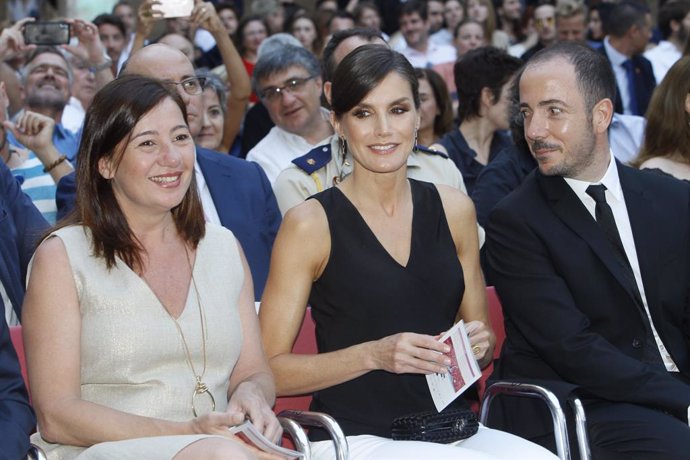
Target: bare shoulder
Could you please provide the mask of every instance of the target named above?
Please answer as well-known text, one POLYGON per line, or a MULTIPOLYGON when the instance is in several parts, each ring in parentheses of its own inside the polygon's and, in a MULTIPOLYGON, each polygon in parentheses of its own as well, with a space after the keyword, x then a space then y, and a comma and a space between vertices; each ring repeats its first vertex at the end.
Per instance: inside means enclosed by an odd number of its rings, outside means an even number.
POLYGON ((33 265, 48 263, 52 265, 63 261, 67 261, 67 253, 63 240, 57 236, 51 235, 41 242, 34 253, 33 260, 33 265))
POLYGON ((314 199, 309 199, 288 210, 283 219, 282 227, 298 234, 307 234, 314 235, 315 233, 328 232, 328 221, 324 210, 320 203, 314 199))
POLYGON ((330 252, 330 232, 326 213, 318 200, 310 199, 290 209, 284 217, 274 247, 274 256, 284 260, 286 256, 290 264, 300 261, 303 266, 308 268, 314 280, 319 276, 328 259, 330 252))

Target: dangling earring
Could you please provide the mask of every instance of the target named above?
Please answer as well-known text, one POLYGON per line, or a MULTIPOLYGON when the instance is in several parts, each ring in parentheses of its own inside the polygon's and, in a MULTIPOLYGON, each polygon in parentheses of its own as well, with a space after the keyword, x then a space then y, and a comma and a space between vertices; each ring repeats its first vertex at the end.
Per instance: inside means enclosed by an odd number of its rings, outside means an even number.
POLYGON ((344 136, 343 137, 339 137, 339 146, 340 154, 342 155, 342 159, 345 160, 347 152, 347 142, 344 136))
POLYGON ((419 130, 415 129, 414 134, 414 140, 413 145, 412 152, 416 153, 418 150, 417 146, 418 138, 418 131, 419 130))

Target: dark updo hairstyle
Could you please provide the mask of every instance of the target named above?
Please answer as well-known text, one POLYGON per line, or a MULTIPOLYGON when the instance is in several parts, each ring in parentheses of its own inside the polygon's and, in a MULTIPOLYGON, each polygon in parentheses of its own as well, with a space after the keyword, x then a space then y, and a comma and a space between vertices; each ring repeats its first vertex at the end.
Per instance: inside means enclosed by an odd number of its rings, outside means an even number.
POLYGON ((336 118, 339 118, 358 104, 392 72, 395 72, 405 80, 409 82, 415 108, 419 108, 420 102, 418 88, 418 82, 413 68, 407 59, 401 54, 386 47, 378 45, 362 45, 348 54, 337 67, 332 80, 331 99, 331 106, 336 118))
MULTIPOLYGON (((115 266, 117 256, 133 269, 142 269, 143 248, 132 231, 116 199, 111 181, 103 177, 99 170, 100 159, 110 160, 117 170, 136 124, 147 114, 166 99, 174 100, 186 120, 187 114, 184 102, 176 91, 153 79, 137 75, 124 75, 106 85, 95 96, 92 104, 86 113, 83 132, 77 156, 76 182, 77 186, 76 205, 72 212, 58 227, 74 224, 80 224, 90 229, 92 234, 94 255, 105 259, 107 268, 115 266)), ((204 216, 193 173, 191 183, 181 203, 171 211, 179 235, 194 248, 205 234, 204 216)))

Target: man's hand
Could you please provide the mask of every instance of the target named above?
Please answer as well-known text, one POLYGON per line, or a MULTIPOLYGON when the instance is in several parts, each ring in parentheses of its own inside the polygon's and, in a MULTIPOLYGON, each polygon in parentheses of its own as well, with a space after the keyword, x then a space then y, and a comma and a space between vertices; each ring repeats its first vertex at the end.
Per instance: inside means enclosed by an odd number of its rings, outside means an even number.
POLYGON ((27 23, 35 21, 35 19, 30 17, 31 18, 25 18, 17 22, 12 27, 4 28, 0 34, 0 60, 5 60, 15 55, 29 50, 36 47, 33 45, 26 45, 23 35, 23 26, 27 23))
POLYGON ((96 66, 103 63, 106 58, 105 49, 100 39, 97 26, 88 21, 77 19, 66 20, 70 25, 72 35, 77 38, 79 43, 75 46, 67 45, 63 45, 63 48, 72 54, 85 60, 93 66, 96 66))
POLYGON ((52 144, 52 138, 55 125, 55 121, 49 117, 38 113, 25 110, 15 124, 10 121, 4 121, 3 126, 11 131, 17 140, 26 147, 35 152, 42 162, 41 154, 47 150, 52 144))

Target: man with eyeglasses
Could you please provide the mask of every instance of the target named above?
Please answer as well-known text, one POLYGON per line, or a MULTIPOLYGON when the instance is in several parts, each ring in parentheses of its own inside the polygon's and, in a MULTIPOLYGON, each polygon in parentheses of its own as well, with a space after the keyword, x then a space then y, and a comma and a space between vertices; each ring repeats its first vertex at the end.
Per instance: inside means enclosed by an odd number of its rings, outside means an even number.
POLYGON ((534 11, 533 15, 534 23, 538 36, 538 40, 537 44, 527 50, 521 57, 522 60, 526 61, 539 51, 555 43, 557 39, 556 22, 556 11, 554 6, 549 4, 545 4, 537 7, 534 11))
POLYGON ((334 133, 327 119, 327 111, 321 108, 320 99, 322 88, 321 68, 318 59, 309 51, 301 47, 286 44, 282 49, 273 50, 261 55, 254 69, 252 80, 254 90, 265 106, 275 126, 269 132, 247 155, 247 160, 259 163, 263 168, 272 184, 282 170, 289 166, 292 160, 326 141, 334 133))
MULTIPOLYGON (((334 134, 325 142, 296 158, 279 175, 274 184, 274 190, 280 209, 283 214, 313 194, 334 186, 352 172, 352 156, 339 142, 338 136, 334 134)), ((446 155, 422 146, 418 146, 407 159, 407 175, 414 179, 455 187, 467 193, 460 171, 446 155)), ((372 29, 357 28, 335 33, 323 50, 324 98, 330 102, 331 81, 338 63, 353 50, 364 45, 372 45, 387 46, 380 32, 372 29)), ((480 239, 483 243, 483 230, 480 229, 480 239)))
MULTIPOLYGON (((11 147, 11 154, 5 161, 15 177, 19 178, 22 188, 50 223, 55 223, 57 211, 55 196, 57 182, 65 175, 71 172, 79 144, 80 132, 71 132, 61 121, 71 95, 74 78, 71 67, 61 49, 50 46, 40 46, 29 53, 24 67, 20 70, 22 87, 21 94, 23 108, 10 123, 6 118, 6 113, 0 114, 0 120, 4 121, 7 129, 7 140, 11 147)), ((80 42, 79 47, 68 47, 72 52, 79 53, 88 67, 107 62, 94 24, 74 19, 70 24, 71 32, 80 42)), ((97 88, 113 78, 107 64, 94 79, 97 88)), ((24 47, 23 36, 18 32, 9 49, 15 47, 14 51, 22 51, 24 47)), ((3 44, 0 37, 0 50, 8 49, 8 43, 3 44)), ((16 25, 16 31, 20 32, 24 22, 16 25)), ((2 105, 0 110, 5 111, 6 107, 2 105)))

